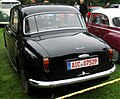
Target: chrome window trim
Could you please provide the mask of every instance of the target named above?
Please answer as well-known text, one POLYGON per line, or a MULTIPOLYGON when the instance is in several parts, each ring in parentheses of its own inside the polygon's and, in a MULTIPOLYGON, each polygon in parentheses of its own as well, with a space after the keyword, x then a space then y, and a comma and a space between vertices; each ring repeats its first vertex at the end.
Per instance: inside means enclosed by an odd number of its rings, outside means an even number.
MULTIPOLYGON (((55 12, 50 11, 52 12, 47 12, 37 13, 26 16, 23 20, 23 33, 24 35, 28 35, 35 34, 36 33, 37 35, 37 32, 25 33, 25 19, 29 17, 37 15, 48 14, 61 13, 66 13, 73 14, 77 14, 81 16, 81 14, 79 13, 68 11, 53 11, 55 12)), ((47 30, 39 31, 39 33, 45 32, 49 31, 47 32, 57 30, 63 30, 68 29, 66 30, 77 29, 87 29, 85 24, 85 26, 83 26, 83 24, 80 25, 84 28, 76 27, 71 28, 73 27, 67 28, 63 28, 55 29, 51 29, 47 30)), ((78 18, 79 18, 79 17, 78 16, 78 18)), ((83 22, 83 21, 82 20, 82 22, 83 22)))

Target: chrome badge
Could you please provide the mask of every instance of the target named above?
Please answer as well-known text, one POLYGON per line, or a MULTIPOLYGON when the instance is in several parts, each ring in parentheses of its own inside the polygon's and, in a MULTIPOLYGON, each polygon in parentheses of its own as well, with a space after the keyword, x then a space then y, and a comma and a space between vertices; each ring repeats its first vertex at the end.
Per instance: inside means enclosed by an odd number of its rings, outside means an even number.
POLYGON ((91 73, 86 73, 85 71, 81 71, 83 72, 77 76, 82 76, 90 74, 91 73))
POLYGON ((84 58, 89 57, 89 54, 81 54, 83 55, 79 55, 78 58, 84 58))
POLYGON ((85 47, 76 47, 77 50, 81 50, 86 48, 85 47))

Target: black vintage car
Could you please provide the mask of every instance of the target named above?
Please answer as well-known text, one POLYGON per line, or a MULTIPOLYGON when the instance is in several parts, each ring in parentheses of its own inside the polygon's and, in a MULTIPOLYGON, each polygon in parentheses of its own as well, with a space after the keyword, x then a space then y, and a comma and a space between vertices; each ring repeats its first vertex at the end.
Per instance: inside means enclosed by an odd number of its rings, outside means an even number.
POLYGON ((87 29, 82 16, 77 9, 71 6, 57 5, 19 5, 12 8, 10 14, 10 20, 9 24, 5 27, 4 36, 5 47, 6 47, 9 58, 13 65, 16 71, 18 71, 22 80, 23 86, 26 93, 30 94, 32 87, 37 88, 50 88, 77 83, 78 83, 95 79, 110 76, 111 73, 115 71, 115 66, 112 61, 113 51, 104 41, 89 33, 87 29))

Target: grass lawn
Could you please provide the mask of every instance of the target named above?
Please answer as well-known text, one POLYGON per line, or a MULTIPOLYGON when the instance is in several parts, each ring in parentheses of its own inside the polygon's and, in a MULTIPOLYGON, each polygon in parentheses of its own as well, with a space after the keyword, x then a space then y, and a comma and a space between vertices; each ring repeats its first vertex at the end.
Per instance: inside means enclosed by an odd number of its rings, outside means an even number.
MULTIPOLYGON (((32 97, 28 97, 26 94, 25 95, 21 86, 20 80, 18 75, 14 69, 9 61, 4 47, 3 34, 2 35, 3 28, 0 28, 0 99, 2 98, 17 99, 28 99, 32 97)), ((98 89, 87 92, 84 93, 70 98, 91 98, 108 99, 116 99, 120 98, 120 82, 117 82, 111 85, 108 85, 101 88, 98 88, 98 89)), ((116 72, 113 73, 108 81, 116 79, 120 77, 120 65, 116 65, 117 67, 117 68, 116 72)))
POLYGON ((3 29, 1 27, 0 30, 0 99, 3 98, 7 98, 14 99, 23 98, 21 99, 25 98, 26 99, 27 97, 24 93, 22 89, 18 75, 14 69, 13 68, 10 62, 9 61, 7 56, 6 53, 4 46, 3 35, 3 31, 2 33, 3 29))
MULTIPOLYGON (((92 90, 88 92, 86 92, 77 96, 74 96, 74 98, 92 98, 97 99, 95 98, 104 99, 119 99, 120 97, 120 81, 118 82, 116 82, 112 84, 104 86, 104 87, 99 88, 95 90, 92 90)), ((116 65, 117 67, 117 69, 111 76, 107 81, 102 82, 102 83, 113 80, 119 78, 120 78, 120 65, 116 65)))

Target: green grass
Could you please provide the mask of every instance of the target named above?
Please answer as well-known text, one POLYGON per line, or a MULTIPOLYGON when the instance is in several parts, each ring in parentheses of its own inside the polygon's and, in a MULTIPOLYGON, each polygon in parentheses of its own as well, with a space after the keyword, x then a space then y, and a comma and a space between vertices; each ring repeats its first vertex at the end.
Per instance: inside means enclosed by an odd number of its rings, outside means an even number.
MULTIPOLYGON (((9 61, 8 56, 7 58, 6 52, 4 47, 3 34, 3 30, 4 29, 0 28, 0 99, 2 98, 17 99, 28 99, 32 97, 29 97, 25 94, 24 94, 20 81, 18 74, 16 72, 9 61)), ((116 83, 102 87, 103 88, 98 88, 98 89, 87 92, 84 93, 70 98, 91 98, 108 99, 119 99, 120 97, 120 82, 116 82, 116 83)), ((120 65, 117 65, 117 69, 116 72, 113 73, 108 81, 116 79, 120 77, 120 65)))
MULTIPOLYGON (((118 82, 116 82, 112 84, 104 86, 104 87, 99 88, 95 90, 92 90, 88 92, 86 92, 82 94, 75 96, 73 97, 76 98, 83 98, 81 99, 86 98, 92 98, 97 99, 95 98, 100 99, 119 99, 120 97, 120 81, 118 82)), ((120 65, 116 65, 117 67, 116 71, 112 74, 108 80, 101 83, 103 83, 109 81, 116 80, 114 79, 120 78, 120 65)))
POLYGON ((0 28, 0 99, 3 98, 16 99, 20 98, 24 99, 23 98, 27 99, 28 98, 24 93, 22 89, 18 75, 16 72, 13 68, 10 62, 9 61, 7 56, 6 53, 4 46, 3 35, 3 30, 4 29, 0 28))

